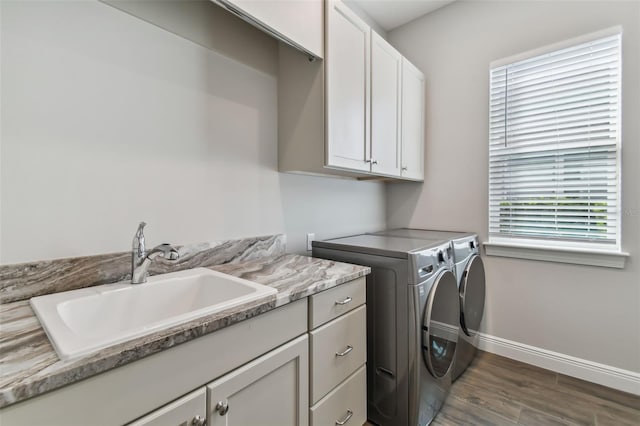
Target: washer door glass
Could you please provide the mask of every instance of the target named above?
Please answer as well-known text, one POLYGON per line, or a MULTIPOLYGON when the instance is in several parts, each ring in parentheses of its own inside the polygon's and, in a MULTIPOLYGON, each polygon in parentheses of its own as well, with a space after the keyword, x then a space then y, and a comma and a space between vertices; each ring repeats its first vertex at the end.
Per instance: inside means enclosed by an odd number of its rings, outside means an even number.
POLYGON ((450 271, 444 271, 436 280, 429 293, 425 309, 423 324, 423 333, 422 344, 424 361, 432 375, 438 378, 444 377, 449 371, 453 362, 458 338, 459 322, 459 294, 456 279, 450 271))
POLYGON ((469 336, 474 336, 478 331, 483 315, 485 299, 485 272, 481 256, 475 255, 469 261, 463 273, 460 288, 460 297, 461 311, 460 322, 462 330, 469 336))

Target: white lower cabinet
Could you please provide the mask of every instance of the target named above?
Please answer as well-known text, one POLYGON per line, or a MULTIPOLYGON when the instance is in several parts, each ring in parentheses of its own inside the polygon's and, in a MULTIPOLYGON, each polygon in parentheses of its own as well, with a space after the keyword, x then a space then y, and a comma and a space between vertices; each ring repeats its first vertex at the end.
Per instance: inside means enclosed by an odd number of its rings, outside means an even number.
POLYGON ((366 366, 362 365, 359 369, 312 407, 310 411, 310 422, 311 426, 318 426, 351 425, 358 426, 363 425, 367 418, 366 407, 366 399, 363 389, 366 389, 366 366))
POLYGON ((162 407, 130 424, 128 426, 204 426, 206 423, 206 389, 203 387, 177 400, 162 407))
POLYGON ((308 336, 305 334, 290 342, 281 346, 187 395, 160 408, 129 424, 128 426, 217 426, 308 426, 309 389, 308 336))
POLYGON ((307 407, 309 403, 308 396, 308 336, 304 335, 284 345, 207 385, 207 394, 208 426, 249 426, 256 425, 269 426, 308 425, 307 407))
POLYGON ((346 425, 361 426, 366 420, 366 300, 365 279, 361 278, 341 286, 311 296, 309 305, 310 333, 310 371, 311 407, 309 412, 311 426, 336 426, 346 425))
POLYGON ((366 314, 365 305, 354 310, 310 332, 311 336, 311 400, 315 403, 366 362, 366 314))
POLYGON ((127 365, 0 410, 2 426, 63 424, 68 426, 84 424, 101 425, 125 424, 135 426, 308 426, 311 419, 313 425, 362 425, 366 419, 366 307, 365 278, 360 278, 312 296, 308 307, 306 298, 127 365))
POLYGON ((309 312, 309 330, 313 330, 334 319, 364 304, 366 300, 366 277, 361 277, 350 282, 326 291, 324 291, 310 297, 308 306, 309 312))
MULTIPOLYGON (((308 315, 307 299, 305 298, 190 341, 145 357, 137 361, 0 409, 0 425, 5 426, 27 426, 76 425, 107 426, 128 424, 134 420, 142 425, 196 426, 192 419, 201 411, 189 411, 184 417, 169 415, 174 409, 182 412, 182 402, 195 392, 206 391, 205 385, 213 380, 236 374, 261 360, 277 357, 301 337, 303 342, 294 349, 301 352, 299 368, 303 373, 300 377, 301 398, 307 398, 308 365, 307 352, 308 315)), ((308 402, 301 401, 304 416, 300 424, 305 425, 308 421, 308 402)))

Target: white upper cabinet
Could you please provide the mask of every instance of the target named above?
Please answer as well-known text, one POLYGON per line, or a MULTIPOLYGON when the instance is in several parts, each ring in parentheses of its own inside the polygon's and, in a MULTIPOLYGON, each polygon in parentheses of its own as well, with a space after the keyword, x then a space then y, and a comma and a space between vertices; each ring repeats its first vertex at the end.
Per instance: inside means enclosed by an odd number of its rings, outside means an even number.
POLYGON ((304 55, 281 43, 279 49, 278 120, 278 166, 280 171, 288 172, 347 176, 362 179, 371 179, 377 177, 408 180, 423 180, 424 124, 424 76, 384 39, 376 33, 347 6, 338 0, 327 0, 325 16, 325 61, 309 62, 304 55))
POLYGON ((329 0, 327 4, 327 38, 325 65, 326 77, 326 130, 327 134, 326 165, 330 167, 338 167, 353 170, 370 171, 370 147, 369 106, 370 27, 341 2, 329 0))
POLYGON ((323 0, 212 0, 244 20, 271 34, 277 38, 314 57, 319 58, 324 58, 324 7, 323 0))
POLYGON ((400 104, 402 55, 378 34, 372 31, 371 42, 371 171, 376 174, 395 176, 400 176, 400 104))
POLYGON ((401 142, 401 177, 418 181, 424 179, 424 127, 425 105, 425 79, 423 74, 404 57, 402 63, 401 142))

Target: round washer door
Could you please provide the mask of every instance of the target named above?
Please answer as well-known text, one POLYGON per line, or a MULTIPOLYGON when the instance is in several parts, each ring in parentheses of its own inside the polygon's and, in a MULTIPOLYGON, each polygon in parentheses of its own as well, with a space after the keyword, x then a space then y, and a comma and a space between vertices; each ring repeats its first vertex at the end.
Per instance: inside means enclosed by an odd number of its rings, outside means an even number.
POLYGON ((461 327, 465 334, 472 337, 477 333, 483 316, 485 300, 485 272, 482 259, 479 255, 474 255, 466 265, 460 285, 460 304, 461 308, 460 321, 461 327))
POLYGON ((437 378, 443 378, 449 371, 453 362, 458 338, 460 305, 457 283, 454 275, 449 271, 444 271, 435 281, 429 292, 425 308, 423 323, 423 337, 422 345, 424 362, 432 375, 437 378))

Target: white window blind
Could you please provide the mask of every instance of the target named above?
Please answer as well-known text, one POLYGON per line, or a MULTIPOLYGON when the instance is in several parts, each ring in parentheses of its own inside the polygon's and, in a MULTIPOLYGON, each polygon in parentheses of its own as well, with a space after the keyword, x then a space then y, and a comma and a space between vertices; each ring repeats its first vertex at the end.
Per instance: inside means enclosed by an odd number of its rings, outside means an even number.
POLYGON ((490 76, 489 234, 492 241, 526 241, 585 248, 620 249, 619 236, 620 213, 619 184, 621 35, 618 33, 491 68, 490 76))

